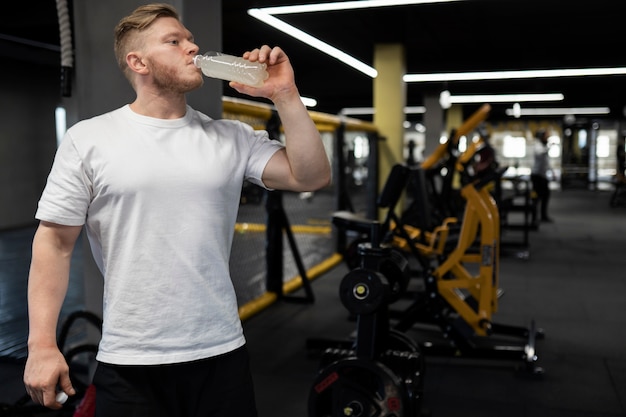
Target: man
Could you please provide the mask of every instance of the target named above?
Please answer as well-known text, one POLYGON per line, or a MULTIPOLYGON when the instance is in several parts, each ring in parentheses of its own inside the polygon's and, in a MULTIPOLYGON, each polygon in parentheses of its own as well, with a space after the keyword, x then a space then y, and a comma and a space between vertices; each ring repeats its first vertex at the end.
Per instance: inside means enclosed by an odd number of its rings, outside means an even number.
MULTIPOLYGON (((534 148, 534 161, 531 173, 531 180, 534 190, 537 195, 540 208, 541 221, 550 223, 554 221, 548 216, 548 207, 550 196, 549 180, 548 175, 551 171, 549 159, 548 132, 543 129, 539 129, 536 134, 536 140, 534 148)), ((537 220, 533 218, 533 224, 537 220)))
POLYGON ((316 127, 302 104, 288 57, 280 48, 264 46, 243 54, 244 59, 266 63, 270 77, 258 88, 231 82, 230 86, 241 93, 272 100, 279 114, 285 134, 285 146, 237 121, 213 120, 188 106, 184 94, 201 86, 204 78, 191 60, 199 52, 191 33, 183 26, 175 9, 166 3, 142 6, 120 21, 115 30, 115 50, 119 65, 137 94, 129 105, 70 127, 60 147, 36 212, 41 224, 35 234, 28 292, 30 325, 24 383, 34 401, 56 410, 62 406, 55 400, 56 390, 74 395, 66 361, 56 345, 57 320, 68 284, 70 254, 84 225, 96 261, 104 277, 103 332, 97 357, 98 365, 94 378, 97 416, 256 416, 256 411, 245 343, 228 268, 228 262, 242 183, 245 179, 270 189, 309 191, 326 186, 330 180, 329 163, 316 127))

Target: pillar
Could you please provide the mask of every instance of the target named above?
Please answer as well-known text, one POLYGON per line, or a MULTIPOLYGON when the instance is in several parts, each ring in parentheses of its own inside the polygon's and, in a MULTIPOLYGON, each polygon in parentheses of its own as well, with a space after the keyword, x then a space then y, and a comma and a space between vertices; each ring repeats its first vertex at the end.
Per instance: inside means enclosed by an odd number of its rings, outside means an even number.
POLYGON ((439 100, 440 90, 436 90, 432 89, 425 92, 424 95, 424 105, 426 109, 423 119, 423 123, 426 130, 424 156, 425 158, 432 154, 438 146, 441 134, 444 130, 444 111, 441 107, 439 100))
POLYGON ((464 122, 462 105, 456 104, 450 107, 447 111, 445 119, 446 133, 449 135, 452 130, 460 127, 464 122))
POLYGON ((405 120, 404 109, 406 105, 406 87, 402 78, 406 71, 404 46, 399 44, 376 44, 374 54, 374 66, 379 75, 374 79, 373 96, 374 117, 373 121, 379 130, 380 136, 385 139, 380 142, 379 153, 379 189, 383 186, 391 169, 394 164, 403 162, 404 130, 403 124, 405 120))

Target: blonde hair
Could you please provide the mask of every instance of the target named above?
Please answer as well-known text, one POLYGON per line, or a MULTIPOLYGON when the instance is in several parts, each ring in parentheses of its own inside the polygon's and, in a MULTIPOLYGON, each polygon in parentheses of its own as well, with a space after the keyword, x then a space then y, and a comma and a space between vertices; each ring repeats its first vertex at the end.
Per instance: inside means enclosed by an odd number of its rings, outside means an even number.
POLYGON ((126 61, 126 56, 129 51, 136 47, 134 43, 135 37, 130 35, 139 33, 146 29, 157 19, 163 17, 172 17, 180 21, 179 13, 172 5, 164 3, 155 3, 141 6, 136 9, 129 15, 121 19, 115 28, 114 33, 114 50, 118 65, 127 78, 131 81, 131 72, 126 61))

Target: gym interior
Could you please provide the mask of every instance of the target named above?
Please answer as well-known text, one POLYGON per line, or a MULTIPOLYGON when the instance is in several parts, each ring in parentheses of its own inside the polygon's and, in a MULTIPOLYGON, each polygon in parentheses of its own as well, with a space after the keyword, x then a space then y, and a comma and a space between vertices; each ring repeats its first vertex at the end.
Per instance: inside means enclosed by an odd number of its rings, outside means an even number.
MULTIPOLYGON (((626 417, 626 320, 622 312, 625 305, 626 181, 624 177, 625 101, 615 102, 624 76, 617 75, 600 85, 613 85, 608 114, 525 115, 510 102, 448 103, 442 91, 455 90, 454 82, 429 85, 420 90, 418 112, 405 112, 407 104, 417 104, 415 92, 398 82, 404 48, 370 45, 380 73, 361 100, 375 111, 348 113, 350 93, 310 113, 319 130, 333 168, 332 185, 312 193, 269 192, 247 182, 242 189, 230 265, 252 365, 260 417, 327 416, 626 417), (541 221, 537 194, 531 179, 537 132, 548 131, 550 173, 550 222, 541 221)), ((115 108, 132 97, 111 56, 96 45, 108 45, 113 22, 139 2, 116 0, 101 6, 78 1, 71 4, 76 65, 59 80, 61 48, 52 48, 12 32, 0 37, 0 83, 2 94, 0 156, 0 416, 74 416, 88 396, 100 325, 102 282, 83 235, 72 256, 69 291, 60 318, 59 343, 70 364, 78 394, 59 411, 45 410, 27 399, 22 381, 28 331, 26 292, 32 240, 37 225, 33 216, 63 130, 80 119, 115 108)), ((200 92, 191 93, 188 103, 212 116, 241 120, 280 139, 282 134, 272 106, 232 95, 225 83, 209 79, 200 92)), ((211 39, 204 44, 208 49, 235 49, 238 41, 222 33, 237 6, 270 6, 269 2, 205 2, 181 0, 197 39, 211 39)), ((580 87, 587 97, 571 105, 579 109, 590 103, 602 104, 589 87, 580 87)), ((542 80, 533 91, 554 91, 563 81, 542 80)), ((498 84, 492 93, 511 91, 511 85, 498 84)))

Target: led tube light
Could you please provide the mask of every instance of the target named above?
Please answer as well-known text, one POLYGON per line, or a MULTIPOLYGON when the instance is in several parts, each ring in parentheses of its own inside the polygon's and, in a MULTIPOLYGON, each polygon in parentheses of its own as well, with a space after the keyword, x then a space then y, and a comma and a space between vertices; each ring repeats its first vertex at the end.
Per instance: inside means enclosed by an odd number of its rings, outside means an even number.
POLYGON ((626 67, 616 67, 614 68, 592 68, 570 69, 534 70, 502 71, 475 72, 453 73, 407 74, 403 76, 403 80, 408 83, 421 82, 469 81, 486 80, 520 79, 529 78, 544 78, 567 77, 621 75, 626 75, 626 67))
POLYGON ((267 13, 261 9, 249 9, 248 14, 269 25, 335 58, 372 78, 376 78, 378 74, 377 70, 340 50, 277 18, 267 13))
MULTIPOLYGON (((344 108, 340 110, 339 115, 369 115, 374 114, 374 107, 349 107, 348 108, 344 108)), ((404 114, 422 114, 426 112, 426 108, 423 106, 408 106, 404 107, 404 114)))
POLYGON ((503 94, 481 95, 449 95, 449 102, 452 104, 487 103, 502 103, 529 102, 560 101, 564 100, 564 95, 560 93, 547 93, 545 94, 503 94))
POLYGON ((395 6, 401 6, 421 4, 426 4, 459 1, 461 0, 359 0, 357 1, 350 1, 323 3, 302 5, 293 5, 261 8, 263 11, 271 15, 282 14, 293 14, 329 11, 348 10, 395 6))
POLYGON ((577 115, 610 114, 610 107, 580 107, 578 108, 519 108, 517 114, 513 108, 504 110, 508 116, 547 116, 570 115, 577 115))

